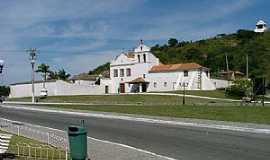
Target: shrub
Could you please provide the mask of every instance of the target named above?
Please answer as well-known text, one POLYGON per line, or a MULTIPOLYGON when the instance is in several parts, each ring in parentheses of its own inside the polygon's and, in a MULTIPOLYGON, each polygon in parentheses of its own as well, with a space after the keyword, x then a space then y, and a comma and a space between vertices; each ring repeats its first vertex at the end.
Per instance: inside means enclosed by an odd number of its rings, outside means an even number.
POLYGON ((244 79, 239 79, 234 81, 232 86, 226 90, 226 95, 228 96, 239 97, 237 98, 244 97, 251 97, 252 95, 252 82, 250 80, 244 79))

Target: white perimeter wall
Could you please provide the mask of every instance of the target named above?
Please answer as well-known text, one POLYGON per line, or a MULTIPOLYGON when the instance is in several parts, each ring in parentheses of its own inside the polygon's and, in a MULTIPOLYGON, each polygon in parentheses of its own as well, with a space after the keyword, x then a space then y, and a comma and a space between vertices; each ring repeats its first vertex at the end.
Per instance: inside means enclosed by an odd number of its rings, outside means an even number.
MULTIPOLYGON (((105 92, 105 86, 103 85, 94 85, 96 86, 90 85, 85 85, 70 83, 63 81, 59 80, 55 82, 46 82, 46 88, 48 92, 48 96, 67 95, 87 95, 104 94, 105 92)), ((10 98, 28 97, 32 96, 32 84, 19 84, 17 85, 11 85, 10 88, 10 98)), ((35 86, 35 96, 40 96, 40 93, 43 87, 43 83, 36 83, 35 86)))
POLYGON ((229 87, 232 83, 232 82, 226 80, 216 79, 211 79, 211 80, 214 84, 217 89, 220 89, 229 87))

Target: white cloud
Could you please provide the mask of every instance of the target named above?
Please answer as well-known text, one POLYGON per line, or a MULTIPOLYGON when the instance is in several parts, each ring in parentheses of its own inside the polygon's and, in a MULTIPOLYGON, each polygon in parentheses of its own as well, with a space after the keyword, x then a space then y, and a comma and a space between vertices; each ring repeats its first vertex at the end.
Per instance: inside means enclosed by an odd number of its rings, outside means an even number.
MULTIPOLYGON (((62 54, 50 56, 45 54, 45 58, 40 61, 49 63, 53 68, 58 69, 62 67, 74 74, 78 72, 86 71, 110 60, 114 55, 118 54, 120 50, 113 49, 109 51, 108 42, 112 39, 131 42, 142 38, 146 40, 166 40, 171 37, 190 39, 196 39, 208 37, 218 33, 231 32, 236 25, 224 21, 218 24, 218 28, 210 23, 240 12, 251 6, 255 2, 246 0, 231 1, 203 1, 197 4, 203 4, 197 8, 188 6, 193 2, 184 4, 183 10, 177 10, 156 16, 148 16, 148 10, 143 10, 144 15, 138 17, 134 17, 133 12, 138 12, 139 9, 145 9, 142 3, 147 2, 156 3, 151 1, 123 0, 56 0, 34 0, 24 1, 18 0, 1 2, 0 11, 0 46, 1 50, 21 50, 32 47, 36 47, 42 50, 46 50, 59 51, 73 53, 66 56, 62 54)), ((19 53, 0 53, 0 59, 3 58, 7 63, 5 74, 6 83, 12 82, 28 80, 30 76, 30 68, 28 56, 25 52, 19 53)), ((124 48, 127 43, 123 44, 119 42, 119 49, 124 48)), ((158 12, 159 9, 148 8, 158 12)))

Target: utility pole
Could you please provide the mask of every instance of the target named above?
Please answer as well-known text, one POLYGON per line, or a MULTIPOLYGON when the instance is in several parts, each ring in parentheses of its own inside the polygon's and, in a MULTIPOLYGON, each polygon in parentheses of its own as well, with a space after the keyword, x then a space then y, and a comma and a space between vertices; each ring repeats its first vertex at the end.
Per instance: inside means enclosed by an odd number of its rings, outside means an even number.
POLYGON ((30 49, 26 51, 29 52, 30 57, 30 61, 32 69, 32 103, 35 103, 35 88, 34 84, 35 78, 35 67, 36 55, 37 57, 36 52, 37 50, 34 48, 30 49))
MULTIPOLYGON (((4 62, 4 60, 0 60, 0 74, 3 74, 4 62)), ((3 76, 1 76, 1 81, 0 79, 1 83, 2 84, 4 80, 3 81, 3 76)))
POLYGON ((183 85, 183 103, 181 104, 185 105, 186 103, 186 88, 188 85, 189 84, 184 82, 183 85))
POLYGON ((249 79, 249 58, 247 53, 246 58, 246 78, 249 79))
POLYGON ((229 72, 229 68, 228 57, 227 53, 225 53, 226 67, 227 74, 228 88, 230 85, 229 78, 230 80, 229 75, 230 77, 229 72))
POLYGON ((266 78, 264 75, 263 80, 263 93, 262 102, 262 106, 265 106, 265 101, 266 87, 266 78))

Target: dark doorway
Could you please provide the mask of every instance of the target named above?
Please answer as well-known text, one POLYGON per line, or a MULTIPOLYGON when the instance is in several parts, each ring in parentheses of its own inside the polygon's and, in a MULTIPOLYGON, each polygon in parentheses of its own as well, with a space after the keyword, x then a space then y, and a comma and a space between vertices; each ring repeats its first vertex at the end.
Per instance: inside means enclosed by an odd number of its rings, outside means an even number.
POLYGON ((125 84, 124 83, 120 83, 120 93, 125 93, 125 84))
POLYGON ((147 84, 143 83, 145 84, 142 84, 142 92, 147 92, 147 84))
POLYGON ((109 86, 106 85, 105 88, 105 94, 108 94, 109 92, 109 86))

